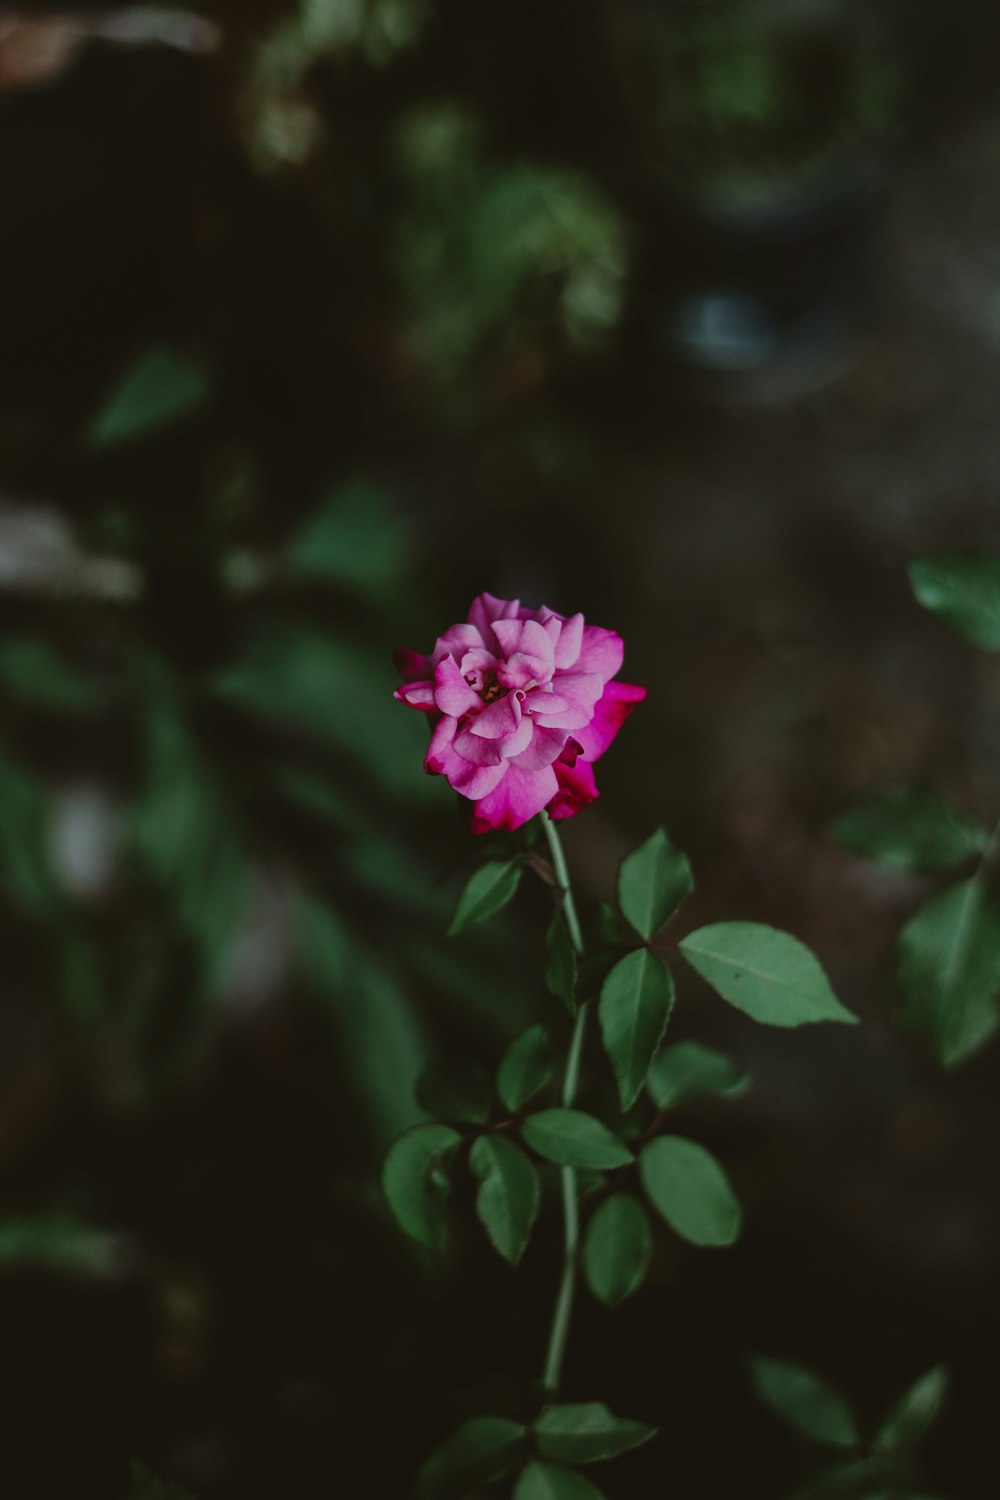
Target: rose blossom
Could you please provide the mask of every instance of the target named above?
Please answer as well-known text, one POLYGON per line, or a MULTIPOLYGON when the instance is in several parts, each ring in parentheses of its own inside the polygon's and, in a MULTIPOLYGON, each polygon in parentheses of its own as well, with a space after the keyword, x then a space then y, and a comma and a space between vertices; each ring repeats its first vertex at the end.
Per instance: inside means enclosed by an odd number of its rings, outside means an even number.
POLYGON ((570 818, 598 796, 591 765, 609 746, 627 715, 645 696, 645 689, 613 680, 623 661, 623 642, 616 632, 585 624, 581 613, 567 618, 545 607, 535 610, 483 593, 472 602, 467 622, 454 625, 439 638, 430 657, 402 649, 396 655, 404 681, 394 697, 433 716, 433 731, 424 764, 426 772, 445 775, 453 789, 474 803, 472 830, 515 829, 546 808, 553 818, 570 818))

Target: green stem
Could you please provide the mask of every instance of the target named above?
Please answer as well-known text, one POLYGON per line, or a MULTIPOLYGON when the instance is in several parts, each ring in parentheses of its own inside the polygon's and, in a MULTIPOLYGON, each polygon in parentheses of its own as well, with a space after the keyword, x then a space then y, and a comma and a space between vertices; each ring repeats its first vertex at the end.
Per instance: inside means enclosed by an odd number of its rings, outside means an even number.
MULTIPOLYGON (((546 1394, 554 1395, 559 1387, 575 1291, 579 1228, 575 1170, 563 1166, 561 1175, 564 1221, 564 1262, 546 1356, 543 1383, 546 1394)), ((544 812, 542 820, 552 859, 558 890, 571 940, 578 956, 582 957, 584 949, 582 933, 572 893, 564 851, 555 824, 544 812)), ((573 1105, 577 1091, 588 1006, 584 1004, 579 1007, 572 1035, 563 1082, 562 1101, 565 1108, 573 1105)))

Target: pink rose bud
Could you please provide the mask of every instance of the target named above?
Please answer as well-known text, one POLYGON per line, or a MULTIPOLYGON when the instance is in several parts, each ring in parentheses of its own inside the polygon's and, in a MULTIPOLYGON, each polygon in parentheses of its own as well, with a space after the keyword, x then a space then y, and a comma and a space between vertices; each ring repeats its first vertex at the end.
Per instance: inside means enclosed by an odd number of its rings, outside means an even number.
POLYGON ((646 695, 645 689, 613 680, 623 661, 623 640, 614 632, 585 624, 581 614, 566 618, 545 607, 534 611, 484 593, 472 602, 467 622, 455 625, 439 637, 429 658, 402 648, 395 656, 404 682, 394 695, 399 701, 432 715, 432 735, 424 765, 428 773, 445 775, 454 790, 474 803, 473 832, 517 828, 544 809, 554 818, 569 818, 598 797, 591 764, 608 748, 626 717, 646 695))

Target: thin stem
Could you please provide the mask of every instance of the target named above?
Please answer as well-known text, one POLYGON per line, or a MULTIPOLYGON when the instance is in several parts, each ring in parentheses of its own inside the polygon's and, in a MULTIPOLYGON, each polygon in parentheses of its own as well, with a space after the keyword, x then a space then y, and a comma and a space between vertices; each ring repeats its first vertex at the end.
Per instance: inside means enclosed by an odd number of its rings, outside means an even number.
MULTIPOLYGON (((559 1387, 575 1291, 579 1228, 575 1170, 564 1166, 561 1173, 564 1220, 564 1262, 546 1356, 543 1383, 546 1394, 553 1395, 559 1387)), ((582 956, 584 949, 582 934, 571 888, 565 856, 555 823, 543 812, 542 821, 552 858, 558 890, 571 940, 578 956, 582 956)), ((577 1091, 588 1005, 580 1005, 574 1026, 563 1079, 562 1102, 565 1107, 573 1105, 577 1091)))

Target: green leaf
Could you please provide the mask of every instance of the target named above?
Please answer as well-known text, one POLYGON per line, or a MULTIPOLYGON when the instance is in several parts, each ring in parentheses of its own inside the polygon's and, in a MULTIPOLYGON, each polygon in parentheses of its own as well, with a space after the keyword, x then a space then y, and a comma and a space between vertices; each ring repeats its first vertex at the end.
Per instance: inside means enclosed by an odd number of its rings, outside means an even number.
POLYGON ((651 1231, 645 1211, 637 1200, 628 1194, 615 1194, 600 1205, 588 1224, 583 1247, 583 1266, 586 1281, 593 1294, 607 1306, 614 1307, 639 1287, 645 1275, 652 1244, 651 1231))
POLYGON ((364 478, 353 478, 327 495, 287 548, 285 555, 287 566, 298 575, 376 592, 393 583, 406 569, 408 533, 390 494, 379 484, 364 478))
POLYGON ((526 1466, 519 1478, 513 1494, 513 1500, 605 1500, 601 1492, 583 1476, 561 1466, 536 1461, 526 1466))
POLYGON ((391 1210, 404 1231, 426 1247, 437 1248, 444 1237, 444 1204, 449 1185, 442 1169, 442 1160, 459 1144, 459 1134, 447 1126, 429 1124, 414 1126, 392 1143, 384 1160, 381 1176, 382 1189, 391 1210))
POLYGON ((114 389, 88 431, 88 442, 93 449, 108 448, 135 440, 167 427, 197 411, 206 401, 210 388, 209 377, 203 364, 189 356, 167 348, 149 350, 132 366, 114 389))
POLYGON ((756 1357, 750 1363, 752 1381, 758 1394, 776 1413, 805 1435, 820 1443, 846 1448, 857 1446, 861 1439, 855 1420, 848 1405, 841 1395, 822 1378, 810 1370, 790 1362, 756 1357))
POLYGON ((869 1494, 863 1486, 878 1482, 883 1472, 883 1464, 877 1459, 865 1458, 838 1462, 797 1490, 790 1500, 858 1500, 859 1494, 869 1494))
POLYGON ((0 681, 17 696, 41 707, 64 712, 76 712, 91 708, 100 700, 100 690, 95 680, 81 672, 43 639, 31 637, 10 637, 0 645, 0 681))
POLYGON ((476 1064, 453 1065, 432 1059, 422 1070, 416 1082, 416 1099, 422 1108, 437 1119, 457 1121, 463 1123, 482 1124, 487 1120, 490 1111, 491 1093, 488 1077, 484 1069, 476 1064))
POLYGON ((501 1478, 515 1466, 525 1431, 522 1425, 503 1418, 489 1416, 473 1418, 463 1424, 425 1462, 417 1483, 416 1500, 465 1500, 472 1488, 501 1478))
POLYGON ((481 1184, 477 1197, 477 1213, 496 1249, 511 1265, 516 1265, 525 1249, 538 1208, 539 1188, 535 1168, 520 1149, 510 1140, 497 1134, 482 1135, 474 1142, 470 1156, 470 1166, 481 1184))
POLYGON ((634 944, 634 933, 632 929, 615 908, 605 902, 599 902, 588 924, 587 931, 587 946, 628 948, 634 944))
POLYGON ((848 850, 893 869, 919 871, 945 869, 983 851, 989 835, 972 820, 948 807, 936 794, 908 785, 884 790, 842 813, 831 826, 831 835, 848 850))
POLYGON ((677 910, 683 900, 693 890, 693 880, 687 857, 673 846, 664 830, 660 828, 640 846, 621 861, 616 887, 621 911, 643 939, 650 940, 677 910))
POLYGON ((1000 982, 1000 910, 981 879, 974 877, 938 894, 921 907, 901 932, 899 946, 899 981, 908 1001, 904 1012, 914 1027, 924 1035, 941 1063, 948 1067, 963 1061, 993 1034, 998 1024, 996 997, 1000 982))
POLYGON ((604 1047, 614 1070, 623 1110, 629 1109, 641 1092, 652 1060, 663 1036, 674 1000, 673 981, 664 964, 644 947, 622 957, 605 979, 601 992, 599 1015, 604 1047))
POLYGON ((690 963, 722 997, 757 1021, 778 1026, 795 1026, 824 1020, 854 1023, 857 1019, 838 1002, 817 959, 800 941, 783 932, 756 922, 718 923, 698 929, 680 941, 679 948, 690 963))
POLYGON ((498 1093, 505 1106, 512 1112, 518 1111, 550 1081, 553 1073, 552 1051, 548 1035, 543 1026, 537 1025, 530 1028, 511 1044, 501 1059, 497 1076, 498 1093))
POLYGON ((960 635, 974 644, 989 650, 1000 650, 1000 558, 980 554, 943 552, 913 561, 908 570, 914 594, 920 604, 941 618, 960 635))
POLYGON ((892 1409, 877 1432, 876 1443, 877 1447, 891 1452, 915 1446, 924 1436, 939 1415, 948 1387, 948 1372, 943 1366, 936 1366, 919 1378, 892 1409))
POLYGON ((114 1234, 87 1224, 71 1214, 60 1210, 53 1210, 43 1214, 0 1220, 0 1269, 15 1267, 33 1267, 71 1275, 101 1277, 113 1274, 122 1260, 123 1241, 114 1234))
POLYGON ((493 915, 507 904, 517 891, 522 876, 522 866, 518 860, 488 861, 475 871, 467 883, 459 899, 455 914, 447 935, 453 936, 468 926, 482 921, 493 915))
POLYGON ((679 1136, 664 1136, 653 1140, 642 1151, 639 1162, 641 1181, 653 1205, 676 1233, 693 1244, 701 1246, 721 1246, 733 1243, 738 1236, 741 1224, 741 1210, 721 1166, 710 1153, 698 1144, 679 1136))
POLYGON ((546 943, 547 960, 545 974, 545 980, 548 990, 566 1005, 571 1014, 575 1014, 575 998, 577 975, 577 955, 562 911, 557 909, 554 913, 547 932, 546 943))
POLYGON ((620 1140, 602 1123, 590 1115, 578 1110, 565 1108, 551 1108, 529 1116, 521 1123, 521 1131, 528 1144, 543 1157, 558 1164, 602 1170, 627 1165, 632 1159, 632 1155, 620 1140))
POLYGON ((565 1463, 576 1464, 595 1462, 613 1458, 648 1441, 655 1436, 657 1429, 635 1421, 614 1417, 604 1404, 595 1402, 549 1406, 539 1417, 533 1427, 538 1447, 545 1455, 565 1463))
POLYGON ((421 1119, 414 1099, 415 1082, 427 1057, 427 1045, 412 1001, 391 972, 383 968, 384 955, 376 954, 364 943, 358 930, 349 926, 336 909, 302 893, 298 897, 295 913, 298 955, 307 993, 331 1025, 345 1081, 354 1093, 355 1118, 368 1128, 373 1146, 379 1153, 394 1136, 421 1119))
POLYGON ((748 1077, 729 1056, 696 1042, 686 1040, 665 1048, 653 1062, 647 1081, 648 1091, 656 1107, 661 1110, 675 1107, 703 1092, 736 1093, 745 1086, 748 1077))

